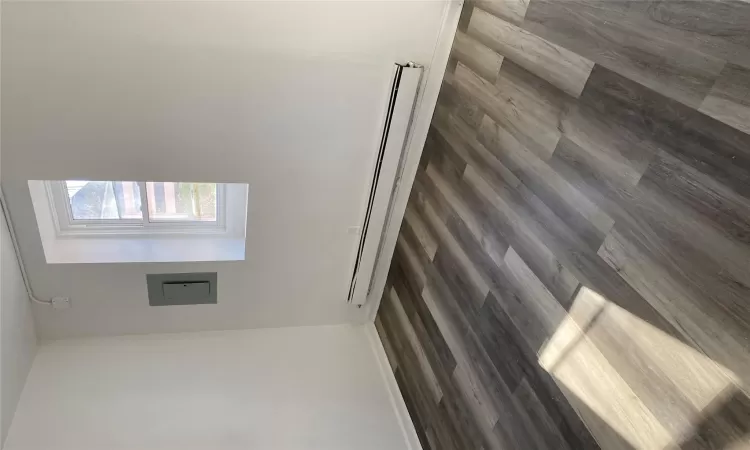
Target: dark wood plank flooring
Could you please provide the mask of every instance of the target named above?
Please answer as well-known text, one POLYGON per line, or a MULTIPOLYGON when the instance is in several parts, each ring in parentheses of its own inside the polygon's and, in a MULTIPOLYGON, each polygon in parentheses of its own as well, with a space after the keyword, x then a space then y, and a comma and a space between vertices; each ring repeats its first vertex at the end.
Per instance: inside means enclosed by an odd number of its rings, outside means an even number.
POLYGON ((424 449, 750 449, 750 76, 750 2, 743 0, 467 0, 420 166, 403 223, 376 325, 424 449))

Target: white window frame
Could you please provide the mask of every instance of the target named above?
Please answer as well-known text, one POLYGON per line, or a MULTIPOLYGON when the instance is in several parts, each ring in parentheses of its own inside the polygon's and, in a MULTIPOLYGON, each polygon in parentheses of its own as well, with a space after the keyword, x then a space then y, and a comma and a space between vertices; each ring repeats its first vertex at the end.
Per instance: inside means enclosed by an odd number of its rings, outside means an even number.
POLYGON ((150 218, 146 188, 146 182, 138 182, 142 208, 143 219, 98 219, 88 220, 74 219, 64 179, 57 181, 45 181, 44 185, 57 236, 61 238, 114 237, 139 237, 160 236, 165 237, 174 236, 178 237, 203 236, 244 237, 247 199, 247 185, 217 183, 217 221, 186 221, 162 219, 155 220, 150 218), (228 208, 228 203, 232 204, 233 208, 228 208))

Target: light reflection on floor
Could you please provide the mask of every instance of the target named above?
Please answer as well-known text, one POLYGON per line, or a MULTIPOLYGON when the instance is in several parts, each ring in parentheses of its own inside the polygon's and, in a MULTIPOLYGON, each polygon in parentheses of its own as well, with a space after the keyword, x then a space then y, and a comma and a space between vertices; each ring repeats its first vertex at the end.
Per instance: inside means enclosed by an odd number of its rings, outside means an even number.
POLYGON ((582 286, 569 312, 554 334, 541 348, 538 355, 540 365, 552 375, 561 389, 600 443, 602 448, 649 449, 669 448, 687 438, 710 411, 737 390, 736 385, 739 381, 735 374, 698 351, 616 305, 592 290, 582 286))

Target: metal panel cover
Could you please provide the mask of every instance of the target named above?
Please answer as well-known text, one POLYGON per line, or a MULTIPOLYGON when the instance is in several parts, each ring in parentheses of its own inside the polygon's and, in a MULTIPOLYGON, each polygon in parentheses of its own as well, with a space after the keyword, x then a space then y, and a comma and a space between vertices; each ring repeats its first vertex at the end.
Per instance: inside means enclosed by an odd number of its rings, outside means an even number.
POLYGON ((146 274, 149 300, 149 305, 154 306, 212 304, 217 304, 217 272, 210 273, 186 273, 146 274))

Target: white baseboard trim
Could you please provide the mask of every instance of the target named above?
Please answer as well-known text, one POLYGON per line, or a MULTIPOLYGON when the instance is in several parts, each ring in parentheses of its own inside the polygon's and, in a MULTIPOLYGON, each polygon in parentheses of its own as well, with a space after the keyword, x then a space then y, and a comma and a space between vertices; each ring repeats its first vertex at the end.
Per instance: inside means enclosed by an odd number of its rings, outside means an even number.
POLYGON ((398 419, 405 441, 408 450, 423 450, 418 438, 417 433, 394 375, 377 331, 373 323, 369 323, 364 326, 383 379, 390 398, 391 404, 398 419))
POLYGON ((392 194, 390 215, 387 219, 382 238, 380 254, 373 272, 370 291, 365 304, 366 312, 370 321, 374 321, 384 290, 389 269, 406 208, 428 133, 450 55, 462 9, 464 0, 445 0, 446 4, 442 24, 430 62, 425 64, 424 82, 418 97, 404 158, 403 165, 392 194))

